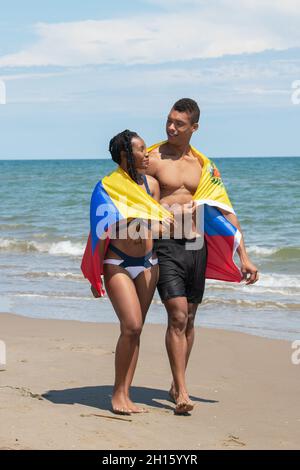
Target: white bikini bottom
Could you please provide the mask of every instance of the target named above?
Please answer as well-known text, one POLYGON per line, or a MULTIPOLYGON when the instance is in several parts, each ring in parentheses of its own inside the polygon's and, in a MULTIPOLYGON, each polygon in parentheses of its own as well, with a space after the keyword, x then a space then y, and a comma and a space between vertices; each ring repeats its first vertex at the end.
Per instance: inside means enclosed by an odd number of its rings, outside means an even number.
MULTIPOLYGON (((138 266, 123 266, 123 267, 129 274, 132 279, 134 279, 141 273, 145 270, 150 268, 158 263, 158 259, 156 258, 153 259, 151 256, 148 261, 150 262, 152 266, 146 266, 142 265, 138 266)), ((108 258, 103 261, 103 264, 107 264, 118 265, 122 264, 125 261, 121 259, 116 259, 108 258)))

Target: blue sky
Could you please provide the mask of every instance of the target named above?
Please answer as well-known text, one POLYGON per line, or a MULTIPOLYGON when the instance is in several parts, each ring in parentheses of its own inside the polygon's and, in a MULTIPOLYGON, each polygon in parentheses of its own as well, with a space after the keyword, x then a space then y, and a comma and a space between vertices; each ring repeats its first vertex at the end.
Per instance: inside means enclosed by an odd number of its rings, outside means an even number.
POLYGON ((299 136, 300 105, 292 102, 292 84, 300 78, 300 9, 298 0, 238 0, 177 0, 95 1, 33 1, 11 0, 1 4, 0 31, 0 80, 6 89, 6 104, 0 104, 0 159, 51 158, 93 158, 108 157, 107 147, 109 138, 126 127, 136 131, 150 144, 165 137, 164 128, 166 116, 174 101, 182 97, 191 97, 198 101, 201 108, 200 128, 193 138, 194 145, 211 157, 228 156, 300 156, 299 136))

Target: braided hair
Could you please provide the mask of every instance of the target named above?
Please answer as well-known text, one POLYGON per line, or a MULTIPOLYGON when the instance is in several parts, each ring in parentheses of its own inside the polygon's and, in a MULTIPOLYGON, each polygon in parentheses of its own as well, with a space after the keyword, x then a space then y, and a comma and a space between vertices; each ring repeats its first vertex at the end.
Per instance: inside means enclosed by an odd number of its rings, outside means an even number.
POLYGON ((134 138, 139 137, 137 133, 127 129, 113 137, 110 141, 109 146, 109 151, 111 154, 113 161, 120 165, 121 159, 121 151, 125 151, 127 159, 127 164, 128 172, 131 178, 138 184, 138 174, 135 167, 131 141, 134 138))

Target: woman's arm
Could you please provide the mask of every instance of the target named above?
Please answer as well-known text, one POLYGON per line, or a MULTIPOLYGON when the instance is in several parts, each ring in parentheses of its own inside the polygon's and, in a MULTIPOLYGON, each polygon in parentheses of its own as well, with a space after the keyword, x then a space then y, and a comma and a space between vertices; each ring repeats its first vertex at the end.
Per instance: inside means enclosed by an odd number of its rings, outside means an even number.
POLYGON ((159 184, 157 179, 149 175, 147 175, 147 180, 149 187, 151 193, 154 200, 155 199, 158 203, 160 200, 160 189, 159 184))
MULTIPOLYGON (((105 239, 101 239, 99 240, 97 249, 99 250, 99 256, 100 260, 102 260, 104 259, 104 255, 106 242, 106 237, 105 239)), ((95 288, 91 285, 91 291, 94 297, 97 298, 101 297, 100 295, 95 288)))

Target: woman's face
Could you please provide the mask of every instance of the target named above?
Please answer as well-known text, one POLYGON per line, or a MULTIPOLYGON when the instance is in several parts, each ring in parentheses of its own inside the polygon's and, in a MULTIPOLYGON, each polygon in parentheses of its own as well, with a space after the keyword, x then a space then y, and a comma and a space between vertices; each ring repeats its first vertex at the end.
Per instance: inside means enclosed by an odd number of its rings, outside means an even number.
POLYGON ((147 168, 149 164, 149 156, 147 150, 146 144, 145 144, 144 140, 139 137, 135 137, 131 139, 132 151, 134 159, 135 168, 138 170, 145 171, 147 168))

